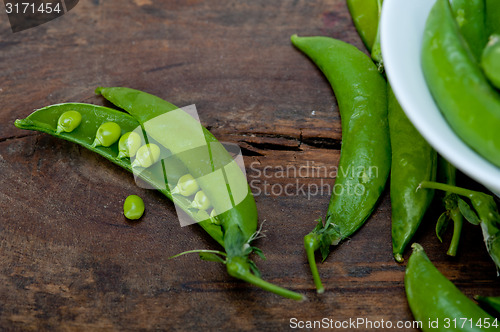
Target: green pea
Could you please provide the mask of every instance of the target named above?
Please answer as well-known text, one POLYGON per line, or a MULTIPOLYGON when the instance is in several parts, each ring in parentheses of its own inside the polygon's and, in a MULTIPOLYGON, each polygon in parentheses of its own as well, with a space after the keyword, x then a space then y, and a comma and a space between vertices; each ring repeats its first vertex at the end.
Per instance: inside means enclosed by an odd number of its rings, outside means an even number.
POLYGON ((73 111, 67 111, 65 112, 59 117, 57 127, 57 133, 59 134, 62 132, 71 132, 77 128, 80 124, 82 119, 82 117, 80 113, 72 110, 73 111))
POLYGON ((481 61, 481 65, 485 74, 490 81, 495 87, 500 89, 500 35, 492 35, 489 40, 489 41, 482 54, 481 61))
POLYGON ((180 176, 177 186, 172 190, 172 194, 180 194, 183 196, 190 196, 194 194, 200 189, 198 184, 191 174, 187 174, 181 177, 180 176))
POLYGON ((145 206, 143 201, 142 198, 136 195, 129 195, 125 200, 123 207, 124 216, 128 219, 132 220, 136 220, 142 217, 143 214, 145 209, 145 206))
POLYGON ((128 157, 129 158, 135 156, 142 143, 140 135, 135 132, 128 132, 122 135, 118 143, 118 147, 119 151, 118 158, 124 158, 128 157))
POLYGON ((108 147, 115 143, 120 138, 121 132, 121 128, 117 123, 113 122, 106 122, 99 127, 97 131, 95 140, 92 146, 93 147, 101 146, 108 147))
POLYGON ((160 149, 157 144, 150 143, 152 144, 147 144, 142 146, 138 149, 136 153, 136 157, 132 164, 132 167, 141 167, 145 168, 149 167, 158 161, 160 156, 160 149))
POLYGON ((200 190, 196 194, 193 201, 190 206, 190 207, 195 208, 201 210, 207 210, 211 205, 211 203, 209 199, 204 192, 200 190))

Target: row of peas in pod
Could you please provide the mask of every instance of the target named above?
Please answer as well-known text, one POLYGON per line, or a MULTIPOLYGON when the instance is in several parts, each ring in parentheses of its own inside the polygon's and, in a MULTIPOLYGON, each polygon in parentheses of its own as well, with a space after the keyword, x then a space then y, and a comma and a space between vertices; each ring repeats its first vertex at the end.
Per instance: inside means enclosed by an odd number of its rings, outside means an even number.
MULTIPOLYGON (((158 162, 160 158, 161 150, 157 144, 151 143, 144 144, 142 137, 137 132, 133 131, 127 132, 122 135, 120 126, 115 122, 109 121, 101 124, 97 130, 92 147, 95 148, 101 146, 106 147, 110 147, 118 141, 118 159, 128 158, 133 159, 132 168, 142 167, 147 168, 158 162)), ((192 201, 189 208, 195 209, 208 214, 207 210, 210 210, 209 217, 212 223, 220 225, 219 221, 208 197, 201 189, 195 178, 190 174, 185 174, 179 178, 177 184, 171 192, 172 194, 181 195, 185 197, 190 197, 192 201)), ((65 132, 68 133, 73 131, 81 124, 82 118, 81 114, 77 110, 65 111, 59 118, 57 125, 57 133, 65 132)), ((139 219, 142 215, 144 211, 144 204, 141 198, 135 195, 130 195, 126 200, 124 204, 124 214, 129 219, 139 219)))

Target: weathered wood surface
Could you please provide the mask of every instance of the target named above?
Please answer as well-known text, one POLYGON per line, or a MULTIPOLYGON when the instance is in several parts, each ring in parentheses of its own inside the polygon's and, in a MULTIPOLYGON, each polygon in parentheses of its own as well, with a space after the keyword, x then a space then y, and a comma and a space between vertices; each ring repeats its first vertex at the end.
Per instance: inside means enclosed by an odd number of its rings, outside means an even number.
MULTIPOLYGON (((149 0, 105 1, 82 1, 65 16, 33 29, 12 35, 5 14, 0 22, 0 324, 0 330, 222 330, 287 330, 291 318, 302 320, 362 318, 387 321, 412 320, 403 289, 404 266, 394 262, 391 253, 389 196, 387 192, 368 223, 349 241, 336 248, 319 269, 327 290, 322 296, 315 293, 302 246, 302 238, 326 211, 333 178, 311 172, 312 168, 332 167, 338 164, 341 135, 339 115, 331 89, 319 71, 288 42, 291 34, 333 36, 362 47, 343 0, 305 1, 153 1, 149 0), (43 134, 18 130, 12 125, 15 119, 28 115, 34 108, 67 101, 104 103, 92 93, 96 86, 127 86, 151 92, 181 106, 196 104, 201 120, 220 140, 239 143, 244 151, 248 177, 252 184, 266 236, 255 243, 266 253, 267 261, 257 261, 265 279, 305 294, 309 300, 299 303, 270 294, 228 277, 222 265, 199 261, 195 255, 168 260, 168 256, 190 249, 218 247, 198 226, 179 227, 173 205, 157 192, 137 188, 130 174, 85 149, 43 134), (139 223, 126 222, 120 211, 124 197, 134 193, 144 197, 147 213, 139 223), (290 166, 302 169, 302 174, 281 176, 280 168, 290 166), (278 192, 286 184, 305 186, 305 191, 278 192), (325 188, 313 196, 315 188, 325 188)), ((432 210, 416 236, 438 268, 466 294, 500 295, 495 267, 486 254, 479 228, 466 224, 458 257, 446 257, 447 241, 440 245, 433 232, 438 209, 432 210)))

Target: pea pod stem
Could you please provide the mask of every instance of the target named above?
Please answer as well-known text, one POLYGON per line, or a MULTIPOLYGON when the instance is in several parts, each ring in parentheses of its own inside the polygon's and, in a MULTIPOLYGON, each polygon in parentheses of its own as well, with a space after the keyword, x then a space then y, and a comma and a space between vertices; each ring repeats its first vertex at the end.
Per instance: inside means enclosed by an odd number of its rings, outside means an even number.
POLYGON ((441 323, 445 320, 464 320, 474 322, 483 322, 489 320, 491 322, 495 319, 484 311, 465 295, 432 264, 419 243, 412 244, 413 251, 408 262, 404 279, 405 290, 410 308, 415 320, 423 323, 421 328, 424 332, 431 331, 484 331, 481 327, 471 324, 470 327, 452 326, 447 327, 441 324, 436 328, 426 323, 437 320, 441 323))
POLYGON ((228 257, 228 260, 226 264, 228 274, 234 277, 254 285, 263 289, 281 296, 295 300, 304 300, 305 298, 303 295, 268 282, 258 277, 251 273, 248 262, 242 257, 228 257))
POLYGON ((449 192, 466 197, 470 200, 475 211, 474 211, 464 202, 463 207, 461 207, 461 211, 468 220, 475 225, 480 224, 487 251, 498 269, 500 269, 500 215, 495 201, 493 197, 484 193, 458 187, 447 184, 434 182, 425 181, 420 184, 419 188, 427 188, 436 189, 449 192))
POLYGON ((310 233, 304 237, 304 244, 306 253, 310 268, 317 291, 317 293, 324 293, 324 287, 321 280, 317 266, 315 256, 315 252, 320 248, 320 244, 319 235, 315 233, 310 233))
POLYGON ((453 222, 453 233, 452 237, 447 253, 450 256, 456 256, 460 240, 462 228, 463 226, 463 218, 459 210, 455 209, 453 209, 450 213, 450 217, 453 222))
MULTIPOLYGON (((457 194, 446 191, 442 200, 445 210, 441 216, 440 216, 436 225, 436 234, 441 242, 441 235, 446 229, 450 219, 453 223, 453 234, 447 252, 448 256, 455 256, 457 252, 461 234, 463 223, 463 218, 458 205, 458 198, 457 194)), ((439 156, 438 161, 439 178, 448 185, 456 186, 456 168, 443 157, 439 156)))
POLYGON ((465 196, 470 198, 475 192, 471 190, 463 188, 448 184, 431 181, 423 181, 424 182, 421 182, 419 188, 424 188, 441 190, 447 192, 454 193, 460 195, 465 196))

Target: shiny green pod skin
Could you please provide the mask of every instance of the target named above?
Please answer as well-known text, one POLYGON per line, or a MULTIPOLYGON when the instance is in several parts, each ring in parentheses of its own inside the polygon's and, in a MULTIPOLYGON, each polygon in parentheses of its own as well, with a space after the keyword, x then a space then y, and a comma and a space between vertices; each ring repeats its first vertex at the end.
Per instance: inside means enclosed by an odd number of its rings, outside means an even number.
POLYGON ((299 300, 303 297, 299 294, 266 282, 251 272, 251 263, 248 258, 250 243, 257 234, 257 211, 255 202, 245 177, 239 168, 227 173, 225 182, 219 182, 209 179, 200 178, 212 169, 214 160, 220 163, 229 164, 234 161, 229 154, 212 134, 187 113, 176 118, 176 123, 170 124, 155 120, 170 112, 180 110, 176 106, 160 98, 142 91, 121 87, 99 87, 95 91, 118 107, 122 108, 136 119, 150 136, 176 155, 188 169, 190 174, 197 179, 199 185, 217 211, 224 211, 219 208, 220 195, 232 190, 226 183, 239 183, 243 180, 245 186, 248 190, 244 199, 230 209, 218 215, 221 226, 213 225, 222 229, 223 239, 223 245, 227 254, 226 268, 230 275, 285 297, 299 300), (188 133, 195 128, 201 129, 207 146, 211 147, 210 154, 186 153, 176 153, 190 144, 189 137, 183 140, 171 134, 171 126, 175 126, 177 133, 181 132, 188 133))
POLYGON ((347 5, 353 21, 359 35, 368 51, 371 52, 373 44, 374 45, 377 33, 379 18, 379 0, 347 0, 347 5))
POLYGON ((498 125, 500 121, 500 95, 489 83, 471 54, 467 49, 451 10, 448 0, 437 0, 430 13, 426 22, 423 39, 421 56, 423 73, 429 88, 438 106, 451 127, 460 138, 483 157, 497 166, 500 166, 500 137, 498 133, 498 125))
POLYGON ((387 115, 387 103, 386 82, 369 57, 355 47, 342 41, 324 37, 299 37, 294 35, 291 39, 294 46, 308 56, 324 74, 330 83, 336 96, 342 121, 342 146, 336 181, 332 193, 324 225, 320 222, 314 230, 304 238, 304 244, 318 293, 324 290, 319 278, 313 252, 320 249, 324 260, 328 254, 330 245, 336 245, 359 229, 371 214, 385 186, 390 170, 391 156, 387 115))
POLYGON ((393 254, 396 261, 402 262, 404 250, 410 242, 422 220, 427 209, 433 199, 434 191, 429 189, 416 190, 420 183, 425 180, 432 181, 436 178, 437 162, 437 153, 420 134, 406 116, 388 83, 388 114, 392 155, 392 163, 390 179, 390 186, 392 214, 392 238, 393 254))
POLYGON ((486 4, 486 22, 488 30, 488 35, 496 34, 500 34, 500 1, 496 0, 485 0, 486 4))
POLYGON ((439 272, 426 255, 421 245, 414 243, 412 246, 413 252, 409 259, 404 278, 405 289, 408 302, 411 310, 416 321, 422 322, 421 331, 492 331, 497 329, 491 326, 496 320, 483 310, 452 284, 444 275, 439 272), (483 328, 477 325, 479 321, 484 326, 485 321, 489 322, 491 329, 483 328), (438 325, 436 328, 429 326, 429 322, 435 321, 438 320, 438 325))
POLYGON ((453 14, 459 27, 460 33, 466 42, 468 48, 473 55, 476 61, 479 61, 483 49, 486 43, 488 38, 486 26, 486 19, 485 0, 451 0, 450 3, 453 14))

